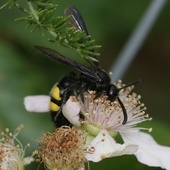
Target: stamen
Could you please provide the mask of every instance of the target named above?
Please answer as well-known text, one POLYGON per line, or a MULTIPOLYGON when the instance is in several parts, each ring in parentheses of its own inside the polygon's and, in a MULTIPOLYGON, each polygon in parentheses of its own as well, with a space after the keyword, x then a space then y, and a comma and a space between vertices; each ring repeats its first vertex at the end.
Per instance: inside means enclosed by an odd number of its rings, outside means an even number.
POLYGON ((33 155, 29 157, 24 158, 26 149, 26 148, 31 145, 29 143, 23 150, 23 146, 22 143, 18 140, 17 136, 19 133, 22 127, 20 125, 12 134, 9 129, 10 128, 6 128, 5 130, 6 131, 1 133, 2 136, 0 140, 0 169, 6 170, 11 169, 24 169, 24 165, 30 164, 33 160, 34 162, 33 155))
MULTIPOLYGON (((125 89, 122 89, 119 94, 119 97, 123 104, 127 113, 127 117, 125 120, 125 115, 123 115, 123 113, 122 108, 120 104, 121 103, 116 100, 112 103, 109 99, 108 101, 108 96, 103 91, 98 98, 94 98, 96 97, 96 92, 94 91, 89 91, 84 93, 84 99, 82 102, 80 97, 77 99, 80 101, 81 107, 81 114, 85 116, 84 117, 83 123, 88 124, 92 124, 108 130, 119 131, 125 131, 126 129, 133 128, 139 123, 150 120, 149 115, 146 115, 145 112, 146 108, 143 103, 140 102, 141 96, 142 95, 138 95, 135 93, 129 94, 133 88, 134 87, 130 86, 125 89), (123 126, 122 124, 123 120, 125 122, 123 126), (127 118, 127 122, 125 121, 127 118)), ((116 87, 120 88, 126 86, 119 80, 117 84, 116 83, 116 87)), ((140 129, 144 129, 142 128, 137 128, 140 129)))

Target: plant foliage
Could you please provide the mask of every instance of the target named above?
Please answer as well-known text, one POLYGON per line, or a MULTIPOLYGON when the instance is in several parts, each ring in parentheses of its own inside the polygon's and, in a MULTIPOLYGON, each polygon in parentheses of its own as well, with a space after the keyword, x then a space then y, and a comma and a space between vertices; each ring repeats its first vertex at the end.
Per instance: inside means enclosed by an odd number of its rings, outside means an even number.
POLYGON ((62 46, 68 48, 72 48, 76 50, 79 56, 89 61, 97 62, 99 61, 95 58, 100 54, 95 51, 101 46, 99 45, 95 45, 93 39, 91 39, 90 35, 86 35, 84 31, 77 29, 69 23, 70 16, 55 16, 55 13, 58 5, 52 2, 54 1, 50 0, 25 0, 27 5, 26 6, 22 6, 17 0, 6 0, 6 4, 5 2, 0 8, 1 9, 5 7, 9 7, 10 8, 15 7, 17 8, 24 13, 24 16, 16 19, 16 21, 26 21, 26 28, 31 30, 31 32, 37 29, 39 30, 42 36, 44 36, 44 31, 46 31, 53 37, 48 39, 50 40, 48 41, 55 43, 60 46, 62 46))

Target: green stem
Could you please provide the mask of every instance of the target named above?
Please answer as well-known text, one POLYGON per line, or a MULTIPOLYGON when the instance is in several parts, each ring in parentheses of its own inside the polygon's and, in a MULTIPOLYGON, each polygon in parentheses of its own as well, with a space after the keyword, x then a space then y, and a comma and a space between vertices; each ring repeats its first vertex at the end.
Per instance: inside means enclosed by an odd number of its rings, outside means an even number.
POLYGON ((18 168, 18 170, 25 170, 25 167, 22 165, 21 164, 18 168))
POLYGON ((50 34, 55 38, 57 37, 57 34, 55 32, 48 29, 47 29, 50 34))
POLYGON ((39 18, 36 13, 34 9, 34 8, 30 2, 27 2, 30 10, 34 17, 37 22, 39 22, 39 18))

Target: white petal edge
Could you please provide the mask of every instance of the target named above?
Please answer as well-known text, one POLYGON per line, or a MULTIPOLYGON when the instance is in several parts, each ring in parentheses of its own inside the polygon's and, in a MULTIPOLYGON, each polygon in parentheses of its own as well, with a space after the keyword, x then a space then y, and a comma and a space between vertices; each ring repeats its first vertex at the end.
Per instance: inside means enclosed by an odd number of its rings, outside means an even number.
POLYGON ((165 146, 157 144, 156 142, 151 135, 146 133, 135 130, 129 133, 121 133, 122 139, 123 137, 124 142, 131 144, 135 144, 138 145, 139 149, 137 151, 134 155, 137 157, 138 161, 149 166, 158 167, 160 167, 164 169, 170 170, 170 147, 165 146))
POLYGON ((26 96, 24 99, 24 104, 27 111, 32 112, 40 112, 40 113, 44 112, 48 112, 50 111, 49 107, 50 101, 50 96, 46 95, 36 95, 34 96, 26 96))
POLYGON ((130 155, 135 153, 133 152, 136 152, 138 148, 137 145, 131 145, 121 144, 123 145, 116 143, 116 142, 109 134, 106 129, 102 129, 98 135, 95 138, 87 147, 86 151, 87 151, 86 155, 86 159, 90 161, 97 162, 101 161, 102 159, 112 157, 124 155, 130 155))
POLYGON ((64 105, 62 109, 63 114, 71 124, 75 126, 79 126, 81 125, 80 122, 80 115, 79 117, 80 109, 81 109, 80 104, 77 100, 75 96, 70 96, 70 97, 64 105))

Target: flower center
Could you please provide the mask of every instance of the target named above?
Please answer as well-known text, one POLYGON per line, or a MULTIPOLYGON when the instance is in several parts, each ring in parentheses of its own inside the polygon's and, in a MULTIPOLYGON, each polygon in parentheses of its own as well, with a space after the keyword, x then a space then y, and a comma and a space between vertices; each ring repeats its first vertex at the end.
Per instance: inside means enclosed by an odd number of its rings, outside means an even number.
MULTIPOLYGON (((137 124, 150 119, 145 113, 146 108, 144 106, 140 101, 141 96, 134 93, 130 95, 129 93, 130 93, 133 88, 134 87, 127 87, 127 88, 120 91, 119 93, 119 97, 121 100, 126 110, 127 114, 127 120, 126 124, 122 124, 124 117, 124 115, 120 103, 116 100, 112 102, 108 99, 108 97, 105 92, 104 92, 99 95, 94 91, 89 91, 84 93, 83 96, 83 101, 79 96, 78 100, 80 101, 82 118, 81 123, 83 127, 90 135, 95 136, 99 133, 101 129, 106 129, 110 134, 113 138, 115 136, 117 132, 124 131, 137 125, 137 124)), ((120 82, 118 85, 119 87, 123 86, 120 82)))
POLYGON ((98 127, 99 129, 104 128, 108 130, 113 126, 113 124, 121 124, 123 117, 121 107, 117 101, 111 102, 112 101, 108 100, 108 96, 104 93, 102 93, 98 98, 94 98, 96 97, 96 93, 94 91, 90 91, 84 94, 84 102, 81 101, 81 113, 84 115, 85 119, 84 124, 90 124, 90 128, 93 128, 96 134, 98 127))

